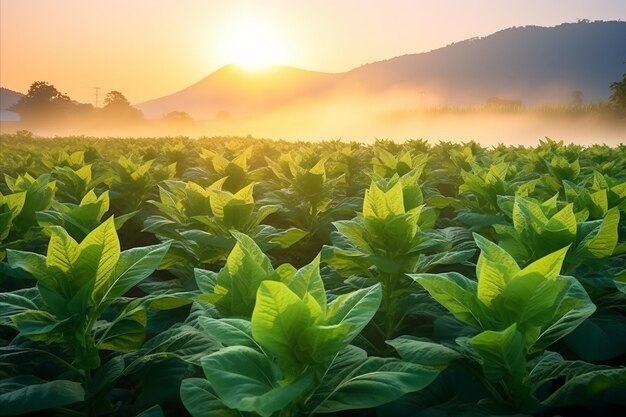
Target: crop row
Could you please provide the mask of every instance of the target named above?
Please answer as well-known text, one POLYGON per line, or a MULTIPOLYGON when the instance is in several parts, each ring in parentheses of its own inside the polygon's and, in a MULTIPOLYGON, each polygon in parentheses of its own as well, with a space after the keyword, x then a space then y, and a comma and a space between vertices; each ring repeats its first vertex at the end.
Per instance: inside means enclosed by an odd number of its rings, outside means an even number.
POLYGON ((36 138, 21 132, 0 137, 0 266, 0 415, 118 416, 252 416, 375 415, 379 416, 496 415, 618 415, 626 400, 626 148, 599 146, 584 148, 547 139, 534 148, 502 146, 486 149, 477 144, 378 141, 372 145, 339 142, 294 143, 246 138, 198 139, 175 138, 155 139, 36 138))

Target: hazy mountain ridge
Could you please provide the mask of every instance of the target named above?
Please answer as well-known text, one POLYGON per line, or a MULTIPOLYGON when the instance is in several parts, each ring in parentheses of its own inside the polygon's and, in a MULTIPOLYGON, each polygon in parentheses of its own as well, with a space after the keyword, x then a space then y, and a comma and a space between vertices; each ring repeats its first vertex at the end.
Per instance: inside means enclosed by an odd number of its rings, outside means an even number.
POLYGON ((159 117, 171 111, 185 111, 197 118, 212 119, 218 110, 225 110, 237 117, 243 117, 305 102, 310 103, 326 97, 340 98, 378 95, 395 91, 393 97, 403 96, 401 102, 417 105, 465 104, 479 104, 494 96, 522 101, 529 104, 544 103, 568 103, 572 92, 578 90, 583 93, 585 102, 606 99, 610 93, 609 86, 612 81, 618 80, 626 69, 626 21, 569 23, 550 28, 535 26, 509 28, 485 37, 466 40, 424 53, 406 55, 364 65, 344 73, 333 74, 308 71, 289 67, 277 66, 257 72, 247 72, 234 66, 223 67, 191 86, 176 93, 139 104, 139 108, 149 117, 159 117))
POLYGON ((485 37, 467 40, 425 53, 406 55, 362 66, 350 71, 351 76, 368 82, 371 88, 386 88, 395 84, 415 84, 433 89, 435 94, 444 93, 447 102, 472 103, 496 95, 519 99, 527 102, 554 101, 564 102, 570 99, 572 90, 581 90, 587 100, 605 99, 610 93, 609 86, 612 81, 619 80, 626 69, 626 21, 565 24, 550 28, 534 26, 509 28, 485 37))

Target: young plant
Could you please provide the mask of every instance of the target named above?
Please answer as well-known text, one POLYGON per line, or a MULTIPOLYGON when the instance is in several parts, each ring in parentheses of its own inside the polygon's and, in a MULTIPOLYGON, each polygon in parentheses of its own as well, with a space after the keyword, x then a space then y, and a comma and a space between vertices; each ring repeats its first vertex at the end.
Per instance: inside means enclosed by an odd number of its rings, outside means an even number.
POLYGON ((384 317, 381 342, 394 337, 401 326, 398 309, 408 293, 411 281, 404 275, 409 272, 426 271, 436 266, 463 263, 474 255, 473 245, 465 245, 463 237, 463 231, 452 228, 440 231, 430 229, 435 222, 436 214, 433 209, 425 209, 421 190, 410 173, 401 178, 395 177, 386 184, 386 189, 373 182, 365 194, 362 214, 353 220, 333 222, 338 231, 332 235, 334 246, 325 246, 322 253, 323 259, 344 277, 349 278, 354 275, 363 277, 372 282, 381 284, 383 293, 382 310, 384 317), (451 242, 456 242, 453 248, 451 242))
MULTIPOLYGON (((110 205, 109 192, 105 191, 100 196, 96 196, 94 191, 90 190, 82 198, 78 204, 68 203, 61 203, 53 200, 52 209, 40 211, 36 213, 37 222, 42 228, 46 229, 52 226, 59 226, 65 229, 68 234, 77 241, 82 240, 93 230, 102 223, 102 218, 109 210, 110 205)), ((115 226, 118 231, 124 224, 124 223, 134 216, 137 212, 132 212, 125 215, 115 218, 115 226)))
POLYGON ((155 233, 161 240, 174 239, 176 250, 169 255, 168 262, 171 268, 177 268, 184 277, 191 273, 189 266, 192 262, 196 264, 212 264, 222 262, 236 243, 231 231, 247 234, 266 251, 275 248, 288 248, 307 234, 300 229, 292 228, 281 230, 262 223, 267 216, 278 211, 279 207, 267 205, 262 206, 255 202, 253 195, 254 183, 248 185, 234 194, 221 190, 224 178, 206 188, 192 182, 188 183, 169 181, 160 187, 160 201, 150 201, 160 210, 160 214, 148 217, 144 223, 144 230, 155 233))
POLYGON ((348 409, 371 408, 393 400, 408 392, 419 390, 430 383, 439 372, 433 369, 405 363, 399 360, 368 357, 364 350, 349 345, 376 312, 381 300, 381 291, 378 285, 342 295, 329 303, 319 270, 319 256, 314 261, 281 281, 267 280, 261 281, 256 294, 256 301, 250 322, 243 319, 201 319, 202 326, 226 347, 200 360, 206 379, 194 378, 184 380, 181 386, 181 398, 192 416, 204 416, 207 412, 229 414, 231 410, 265 417, 307 415, 335 412, 348 409))
POLYGON ((21 335, 32 340, 50 343, 62 343, 73 352, 73 365, 81 371, 83 378, 89 379, 90 371, 100 365, 99 349, 125 352, 139 347, 143 341, 146 321, 145 307, 140 303, 120 299, 124 294, 151 274, 159 264, 169 247, 169 243, 136 248, 121 252, 113 218, 111 217, 92 231, 79 244, 60 226, 50 226, 51 237, 46 256, 33 253, 8 250, 8 264, 13 268, 19 268, 31 274, 37 280, 38 302, 20 310, 9 318, 21 335), (118 314, 111 322, 101 321, 102 313, 115 303, 118 314))
POLYGON ((618 229, 620 214, 617 208, 613 208, 607 211, 603 219, 591 221, 580 221, 574 211, 574 205, 570 203, 558 210, 556 196, 542 203, 533 199, 516 196, 512 202, 510 198, 500 198, 499 203, 505 213, 512 218, 513 225, 493 225, 498 237, 498 243, 506 251, 521 265, 526 265, 564 246, 571 246, 565 261, 572 268, 583 263, 595 263, 607 259, 614 253, 618 240, 618 229))
POLYGON ((528 377, 528 364, 531 358, 540 354, 548 347, 571 332, 595 311, 595 306, 577 280, 560 274, 567 250, 567 246, 536 261, 522 269, 509 253, 500 247, 479 235, 474 235, 481 252, 476 268, 477 282, 454 272, 442 274, 416 274, 410 276, 423 287, 458 320, 472 327, 480 333, 468 339, 456 339, 459 344, 454 349, 464 357, 474 360, 481 365, 483 382, 497 400, 521 409, 534 403, 528 377))

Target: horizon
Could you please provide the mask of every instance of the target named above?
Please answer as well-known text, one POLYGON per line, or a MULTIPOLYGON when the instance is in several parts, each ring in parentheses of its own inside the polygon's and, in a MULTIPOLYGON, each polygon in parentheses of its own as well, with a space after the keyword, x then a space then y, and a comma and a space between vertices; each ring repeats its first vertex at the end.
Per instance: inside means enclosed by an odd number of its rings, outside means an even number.
MULTIPOLYGON (((119 90, 133 103, 140 103, 177 92, 201 80, 226 65, 234 64, 254 71, 269 65, 282 65, 315 72, 342 73, 367 64, 405 55, 424 53, 473 38, 482 38, 513 27, 533 26, 552 27, 585 19, 611 21, 626 19, 626 11, 617 1, 607 0, 590 6, 581 2, 556 1, 543 6, 537 1, 503 5, 485 0, 479 6, 489 6, 490 14, 469 20, 463 12, 477 7, 476 2, 448 2, 452 10, 429 3, 420 5, 420 11, 403 0, 356 10, 362 13, 357 20, 348 15, 355 9, 352 1, 342 3, 333 11, 324 3, 313 13, 308 5, 283 5, 276 0, 262 9, 250 2, 231 2, 230 7, 212 2, 188 2, 175 8, 169 1, 161 2, 161 10, 142 8, 143 0, 126 6, 117 1, 107 2, 107 8, 89 6, 70 0, 47 4, 39 0, 0 3, 0 86, 23 94, 34 81, 46 81, 78 102, 94 104, 94 88, 99 87, 102 95, 108 91, 119 90), (184 34, 174 35, 193 13, 201 15, 211 9, 213 22, 218 22, 205 31, 195 26, 202 16, 193 17, 184 34), (325 17, 329 29, 320 36, 319 27, 309 28, 311 19, 303 19, 308 12, 325 17), (142 32, 141 28, 164 31, 158 23, 170 22, 169 40, 158 39, 157 32, 142 32), (152 24, 137 22, 137 26, 123 26, 151 9, 152 24), (107 53, 115 54, 116 67, 99 67, 107 53), (66 28, 64 32, 50 25, 51 21, 66 28), (364 28, 363 21, 372 23, 371 29, 364 28), (358 48, 366 40, 368 48, 358 48), (116 37, 109 31, 119 29, 116 37), (24 21, 20 16, 28 16, 31 20, 24 21), (351 26, 344 28, 347 17, 351 26), (33 58, 38 64, 27 64, 33 58), (294 28, 296 21, 303 28, 294 28), (30 37, 23 36, 24 32, 31 33, 30 37), (81 37, 72 36, 72 30, 81 37), (136 54, 141 49, 145 55, 136 54)), ((112 59, 105 59, 109 66, 112 59)))

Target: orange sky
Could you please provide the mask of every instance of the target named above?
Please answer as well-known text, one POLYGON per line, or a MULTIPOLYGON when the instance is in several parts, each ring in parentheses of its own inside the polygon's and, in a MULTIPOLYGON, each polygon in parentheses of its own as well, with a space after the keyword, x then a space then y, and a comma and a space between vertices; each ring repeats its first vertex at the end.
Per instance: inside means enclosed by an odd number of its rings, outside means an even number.
MULTIPOLYGON (((267 43, 276 43, 273 55, 278 62, 308 69, 332 72, 345 71, 365 63, 410 53, 422 52, 475 36, 483 36, 511 26, 534 25, 550 26, 583 18, 594 20, 626 20, 626 7, 623 0, 538 0, 516 1, 483 0, 429 1, 389 0, 383 1, 353 0, 284 1, 120 0, 93 1, 75 0, 0 0, 0 86, 24 92, 33 81, 46 80, 75 100, 94 103, 94 87, 101 87, 101 97, 109 90, 120 90, 133 104, 171 93, 192 84, 233 59, 233 47, 248 40, 231 38, 245 30, 232 30, 257 24, 269 33, 267 43)), ((253 29, 248 36, 259 37, 253 29)))

